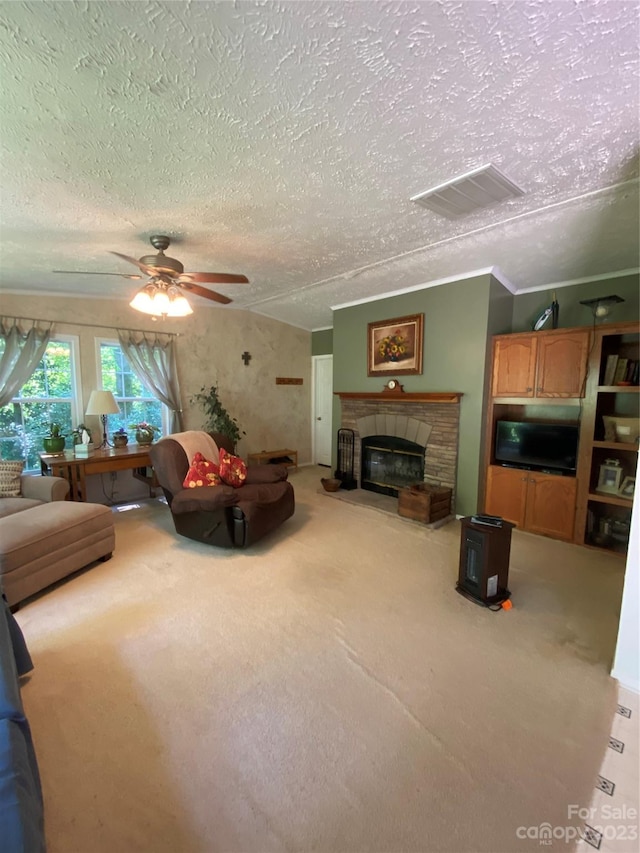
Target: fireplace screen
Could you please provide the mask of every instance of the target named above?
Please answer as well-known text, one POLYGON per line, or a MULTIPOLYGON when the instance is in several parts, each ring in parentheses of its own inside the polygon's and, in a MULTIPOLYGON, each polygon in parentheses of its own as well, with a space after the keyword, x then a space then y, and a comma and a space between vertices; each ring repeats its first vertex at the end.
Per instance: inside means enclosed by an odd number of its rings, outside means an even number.
POLYGON ((399 489, 424 480, 424 449, 421 445, 400 438, 389 436, 370 436, 362 440, 361 488, 397 497, 399 489))

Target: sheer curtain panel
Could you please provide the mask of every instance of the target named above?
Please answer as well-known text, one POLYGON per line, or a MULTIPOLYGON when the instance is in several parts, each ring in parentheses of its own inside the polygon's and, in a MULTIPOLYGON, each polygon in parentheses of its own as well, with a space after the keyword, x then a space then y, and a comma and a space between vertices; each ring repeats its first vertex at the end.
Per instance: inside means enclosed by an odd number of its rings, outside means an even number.
POLYGON ((140 338, 133 332, 118 330, 119 341, 123 351, 138 379, 146 385, 155 397, 168 407, 171 413, 170 424, 170 432, 180 432, 183 428, 182 409, 175 351, 175 337, 170 337, 164 342, 157 336, 150 340, 145 334, 140 338))
POLYGON ((0 407, 7 405, 32 375, 43 356, 51 336, 52 323, 43 328, 37 325, 38 321, 34 321, 30 329, 25 333, 14 319, 7 318, 0 318, 0 338, 4 343, 4 351, 0 359, 0 407))

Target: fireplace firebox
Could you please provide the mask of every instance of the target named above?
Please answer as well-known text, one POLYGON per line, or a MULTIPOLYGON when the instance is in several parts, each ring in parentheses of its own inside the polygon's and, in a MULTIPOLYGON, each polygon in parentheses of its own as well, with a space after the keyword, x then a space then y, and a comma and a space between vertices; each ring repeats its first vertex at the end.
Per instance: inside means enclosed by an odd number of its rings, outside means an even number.
POLYGON ((424 462, 425 448, 417 443, 393 436, 376 435, 363 438, 361 448, 361 488, 397 497, 400 489, 424 480, 424 462))

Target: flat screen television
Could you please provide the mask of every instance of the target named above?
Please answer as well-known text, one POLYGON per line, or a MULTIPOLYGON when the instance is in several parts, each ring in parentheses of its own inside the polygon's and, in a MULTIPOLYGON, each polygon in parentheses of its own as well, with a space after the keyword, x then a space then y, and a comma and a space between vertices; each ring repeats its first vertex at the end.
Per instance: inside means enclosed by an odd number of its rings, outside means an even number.
POLYGON ((499 420, 496 426, 495 449, 495 460, 497 464, 535 470, 546 470, 575 476, 579 431, 578 426, 574 424, 547 423, 499 420))

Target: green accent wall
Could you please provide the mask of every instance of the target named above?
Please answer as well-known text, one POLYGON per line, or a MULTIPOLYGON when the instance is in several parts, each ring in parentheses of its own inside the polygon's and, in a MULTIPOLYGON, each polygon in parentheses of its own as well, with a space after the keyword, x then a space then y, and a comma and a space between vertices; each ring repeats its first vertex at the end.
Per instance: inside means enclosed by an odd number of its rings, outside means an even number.
MULTIPOLYGON (((418 313, 424 313, 423 373, 419 375, 398 376, 407 392, 426 392, 449 391, 462 393, 457 484, 457 513, 467 515, 477 511, 478 479, 481 447, 488 325, 493 290, 496 303, 495 314, 500 322, 510 322, 510 293, 501 303, 494 281, 489 274, 339 310, 334 313, 334 391, 382 391, 386 377, 367 377, 367 323, 418 313)), ((341 421, 340 399, 334 399, 334 423, 337 429, 341 421)))
POLYGON ((490 303, 488 321, 488 352, 491 352, 491 336, 499 334, 504 334, 512 332, 512 321, 516 297, 510 291, 506 290, 500 282, 492 276, 490 287, 490 303))
POLYGON ((311 333, 311 356, 330 355, 333 353, 333 329, 319 330, 311 333))
MULTIPOLYGON (((637 274, 609 279, 555 288, 556 296, 559 306, 559 327, 564 328, 589 325, 593 324, 593 316, 588 306, 580 305, 580 300, 616 294, 626 301, 613 306, 607 322, 615 323, 639 320, 640 278, 637 274)), ((544 309, 550 305, 553 295, 553 289, 517 295, 514 300, 513 321, 512 332, 530 331, 533 325, 544 309)), ((545 330, 552 328, 550 321, 544 326, 545 330)))
POLYGON ((483 450, 486 439, 486 420, 484 416, 489 402, 492 379, 492 335, 510 333, 514 307, 515 297, 495 278, 491 277, 489 296, 489 306, 484 355, 484 381, 482 397, 481 418, 479 426, 480 440, 480 453, 478 459, 477 496, 477 503, 476 510, 483 505, 485 485, 484 454, 483 450))
MULTIPOLYGON (((485 414, 490 385, 492 335, 531 330, 534 321, 551 302, 553 290, 546 290, 514 296, 490 275, 484 275, 335 311, 331 350, 324 349, 329 345, 325 332, 312 333, 313 355, 333 352, 333 391, 381 391, 386 377, 367 377, 367 323, 418 313, 424 313, 423 374, 398 377, 407 391, 453 391, 462 393, 457 481, 457 514, 464 515, 475 513, 481 504, 484 485, 483 454, 485 439, 485 414)), ((588 308, 580 304, 580 300, 615 294, 626 300, 613 308, 610 322, 638 321, 639 314, 640 280, 638 274, 557 288, 560 327, 591 326, 593 318, 588 308)), ((335 434, 341 422, 340 399, 334 396, 333 421, 335 426, 333 441, 333 464, 336 464, 335 434)))

